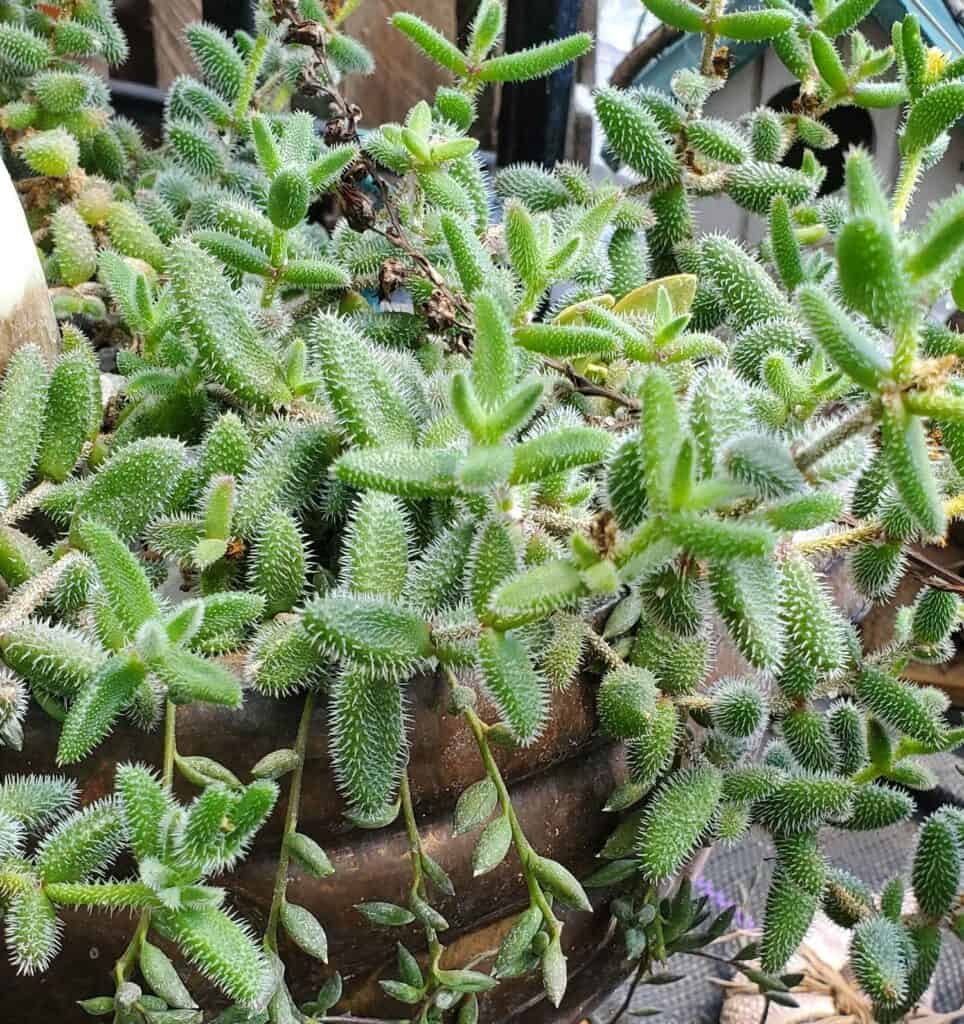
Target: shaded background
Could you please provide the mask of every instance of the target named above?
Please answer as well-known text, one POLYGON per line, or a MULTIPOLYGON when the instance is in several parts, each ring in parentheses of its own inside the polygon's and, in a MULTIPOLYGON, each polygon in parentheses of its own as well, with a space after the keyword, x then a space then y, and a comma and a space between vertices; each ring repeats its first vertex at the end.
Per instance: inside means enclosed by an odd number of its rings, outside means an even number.
MULTIPOLYGON (((369 78, 350 77, 345 92, 363 109, 365 127, 401 120, 412 105, 424 98, 431 98, 437 86, 449 80, 449 75, 421 56, 401 34, 387 23, 392 13, 402 10, 422 16, 450 38, 464 38, 478 0, 365 0, 346 23, 347 32, 368 47, 375 59, 377 74, 369 78)), ((183 42, 183 26, 202 18, 230 32, 252 26, 248 0, 117 0, 117 14, 131 45, 129 62, 115 72, 113 83, 116 107, 157 133, 164 88, 179 74, 191 71, 191 61, 183 42)), ((574 65, 539 81, 486 89, 475 131, 483 149, 498 152, 499 164, 528 160, 550 164, 562 159, 590 160, 591 118, 574 114, 570 98, 575 80, 591 85, 596 77, 594 51, 574 65)), ((595 32, 598 0, 508 0, 506 37, 509 50, 516 50, 583 29, 595 32)))

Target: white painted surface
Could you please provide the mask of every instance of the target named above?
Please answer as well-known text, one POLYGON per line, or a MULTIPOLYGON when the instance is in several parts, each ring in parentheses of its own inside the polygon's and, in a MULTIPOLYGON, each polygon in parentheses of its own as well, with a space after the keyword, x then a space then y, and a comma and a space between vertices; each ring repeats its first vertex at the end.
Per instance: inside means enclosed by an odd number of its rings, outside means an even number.
POLYGON ((45 279, 20 201, 6 168, 0 160, 0 319, 7 318, 20 303, 29 287, 39 284, 45 288, 45 279))
MULTIPOLYGON (((766 50, 762 57, 745 66, 735 74, 725 88, 711 97, 707 104, 707 113, 713 116, 734 120, 770 99, 795 80, 771 50, 766 50)), ((924 176, 908 214, 908 225, 914 226, 925 217, 932 203, 947 196, 964 183, 964 132, 958 131, 953 134, 948 151, 941 163, 924 176)), ((751 244, 759 242, 766 230, 765 218, 750 215, 739 209, 727 196, 699 199, 695 205, 698 232, 720 231, 743 238, 751 244)), ((898 132, 902 111, 892 110, 871 110, 874 127, 874 158, 884 180, 891 186, 895 181, 899 167, 898 132)), ((889 39, 876 21, 870 18, 859 27, 873 47, 889 46, 889 39)), ((601 132, 597 127, 594 134, 593 173, 598 178, 611 177, 611 172, 600 160, 601 132)), ((624 31, 622 40, 610 38, 610 46, 628 51, 633 41, 629 33, 624 31)), ((591 97, 586 89, 576 100, 582 108, 591 111, 591 97)), ((615 176, 621 183, 631 183, 635 178, 624 170, 615 176)), ((622 0, 611 0, 620 11, 622 0)), ((849 58, 845 45, 844 59, 849 58)))

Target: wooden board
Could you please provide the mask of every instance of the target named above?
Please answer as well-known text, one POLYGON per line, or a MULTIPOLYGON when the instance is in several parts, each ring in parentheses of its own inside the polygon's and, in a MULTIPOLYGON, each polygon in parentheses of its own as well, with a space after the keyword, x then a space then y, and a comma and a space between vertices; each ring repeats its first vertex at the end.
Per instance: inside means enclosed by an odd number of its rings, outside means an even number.
POLYGON ((184 28, 192 22, 202 20, 203 14, 202 0, 151 0, 151 15, 158 86, 165 90, 178 75, 192 70, 193 64, 184 36, 184 28))
POLYGON ((456 31, 456 0, 363 0, 361 5, 345 24, 346 33, 364 44, 373 54, 376 65, 376 74, 367 78, 352 76, 346 80, 346 93, 363 111, 363 127, 372 128, 386 121, 401 121, 408 110, 421 99, 432 100, 437 85, 451 83, 451 75, 427 59, 397 30, 388 23, 388 18, 397 11, 405 11, 419 16, 433 25, 449 39, 454 40, 456 31))

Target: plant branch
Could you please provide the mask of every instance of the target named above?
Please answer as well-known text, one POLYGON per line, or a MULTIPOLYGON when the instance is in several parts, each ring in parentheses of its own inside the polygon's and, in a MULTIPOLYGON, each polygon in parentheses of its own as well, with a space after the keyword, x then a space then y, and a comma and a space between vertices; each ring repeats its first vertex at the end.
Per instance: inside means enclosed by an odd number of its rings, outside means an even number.
POLYGON ((42 503, 48 495, 54 492, 56 485, 49 481, 42 481, 5 509, 0 519, 4 525, 13 525, 28 515, 42 503))
POLYGON ((166 790, 170 791, 173 785, 174 767, 176 752, 176 717, 177 705, 168 699, 165 706, 164 738, 162 772, 162 781, 166 790))
POLYGON ((315 696, 313 691, 309 691, 305 698, 294 747, 298 760, 292 774, 281 845, 274 882, 271 905, 263 942, 266 949, 277 953, 277 935, 281 909, 285 899, 290 858, 288 843, 289 838, 297 829, 306 756, 315 696))
POLYGON ((794 546, 796 550, 804 554, 829 554, 871 540, 877 539, 883 535, 883 524, 878 520, 871 520, 860 525, 796 543, 794 546))
MULTIPOLYGON (((857 525, 852 519, 848 529, 799 542, 793 546, 798 551, 805 554, 823 554, 835 552, 854 545, 868 541, 883 538, 885 534, 884 524, 879 520, 873 519, 857 525)), ((912 552, 911 557, 937 576, 947 578, 953 589, 958 589, 960 582, 958 577, 920 554, 912 552)), ((964 492, 945 500, 943 504, 944 513, 950 521, 964 516, 964 492)))
MULTIPOLYGON (((399 795, 409 848, 409 853, 412 866, 412 895, 422 900, 426 899, 424 876, 422 865, 422 848, 412 801, 407 769, 403 774, 400 782, 399 795)), ((426 981, 423 1000, 429 1000, 437 985, 439 963, 444 949, 433 927, 423 922, 424 929, 429 949, 428 977, 426 981)))
POLYGON ((632 413, 638 413, 641 409, 641 402, 636 398, 627 395, 614 389, 596 383, 577 372, 569 363, 549 357, 543 357, 542 362, 547 366, 553 369, 570 382, 573 391, 587 396, 605 398, 627 409, 632 413))
POLYGON ((57 561, 28 580, 15 590, 3 606, 3 612, 0 616, 0 635, 19 624, 37 610, 51 592, 66 570, 80 560, 81 556, 78 551, 69 551, 57 561))
POLYGON ((590 646, 597 655, 611 668, 619 668, 625 666, 625 661, 602 636, 589 626, 586 630, 586 635, 590 646))
POLYGON ((403 1024, 403 1022, 396 1022, 382 1018, 361 1017, 352 1015, 336 1015, 332 1016, 327 1015, 319 1017, 313 1017, 310 1019, 318 1024, 403 1024))
POLYGON ((381 233, 406 254, 457 312, 468 318, 472 312, 464 298, 450 289, 442 275, 420 249, 408 238, 390 188, 374 159, 361 146, 357 126, 362 112, 354 105, 349 103, 334 83, 334 76, 329 64, 326 45, 327 29, 321 24, 301 17, 295 5, 289 0, 273 0, 275 22, 287 21, 289 26, 285 41, 309 46, 313 49, 315 65, 321 74, 314 70, 302 72, 304 91, 326 94, 333 106, 341 123, 337 129, 342 141, 359 144, 359 160, 378 190, 390 227, 381 233))
MULTIPOLYGON (((701 74, 708 77, 712 76, 714 72, 713 62, 717 37, 716 31, 707 30, 704 35, 704 39, 700 65, 701 74)), ((711 21, 718 19, 723 12, 724 6, 724 0, 710 0, 707 13, 711 21)))
POLYGON ((573 532, 577 530, 588 530, 592 520, 588 517, 579 517, 547 508, 535 507, 526 512, 524 522, 538 526, 553 534, 566 538, 573 532))
POLYGON ((635 996, 637 990, 649 968, 650 964, 648 954, 641 957, 633 976, 632 980, 622 1003, 615 1013, 609 1020, 608 1024, 617 1024, 622 1019, 629 1009, 635 996))
POLYGON ((815 440, 812 444, 801 450, 795 455, 794 460, 800 472, 806 472, 817 462, 846 441, 868 429, 876 421, 877 409, 876 404, 872 402, 863 405, 849 416, 843 419, 831 429, 815 440))
POLYGON ((245 73, 236 99, 233 113, 234 125, 239 129, 244 123, 254 96, 258 77, 267 50, 268 40, 264 32, 258 34, 253 47, 245 62, 245 73))
MULTIPOLYGON (((538 907, 549 930, 551 940, 558 940, 561 935, 562 923, 555 915, 532 869, 531 863, 535 853, 524 833, 511 801, 511 797, 500 770, 492 754, 486 735, 488 727, 470 706, 461 711, 472 732, 487 774, 496 788, 501 809, 509 823, 513 840, 520 862, 532 904, 538 907)), ((450 669, 445 668, 450 684, 454 687, 459 685, 450 669)))
POLYGON ((894 352, 892 364, 892 371, 895 379, 902 384, 906 384, 912 374, 919 350, 919 340, 917 324, 912 319, 908 319, 896 329, 894 337, 894 352))
POLYGON ((277 291, 280 273, 284 267, 287 256, 287 231, 275 226, 272 237, 270 259, 271 266, 274 272, 265 279, 261 299, 261 307, 266 309, 271 306, 277 291))

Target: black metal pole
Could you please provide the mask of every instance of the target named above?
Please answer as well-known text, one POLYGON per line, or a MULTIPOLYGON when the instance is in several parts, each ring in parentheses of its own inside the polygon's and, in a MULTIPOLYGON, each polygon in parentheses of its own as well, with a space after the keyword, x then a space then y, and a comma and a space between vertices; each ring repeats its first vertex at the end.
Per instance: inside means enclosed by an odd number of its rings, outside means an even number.
MULTIPOLYGON (((502 91, 498 136, 498 163, 502 166, 515 162, 529 161, 550 167, 564 158, 569 111, 575 74, 575 64, 570 64, 547 77, 528 82, 506 84, 502 91)), ((582 0, 509 0, 506 29, 506 51, 515 51, 578 32, 582 0)))

